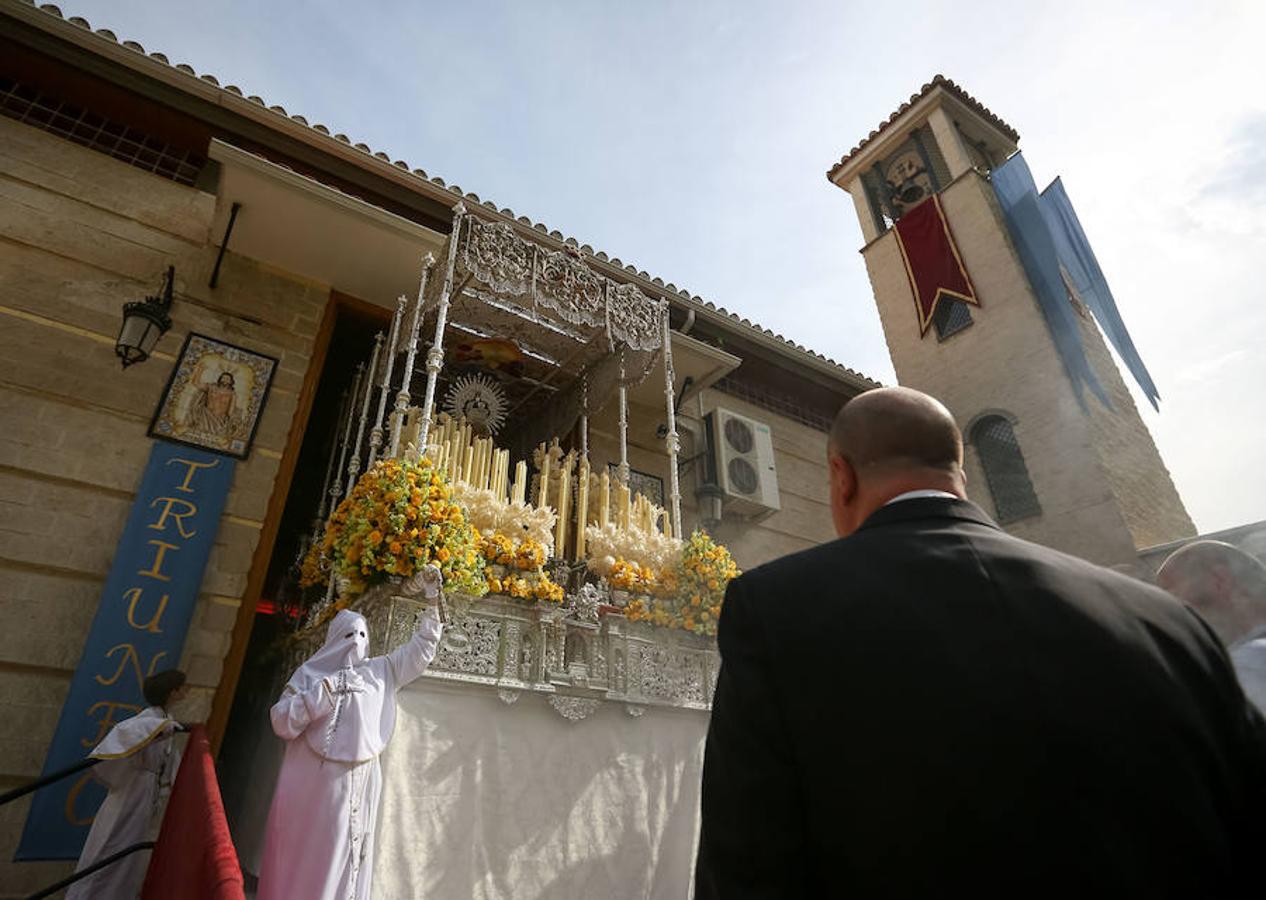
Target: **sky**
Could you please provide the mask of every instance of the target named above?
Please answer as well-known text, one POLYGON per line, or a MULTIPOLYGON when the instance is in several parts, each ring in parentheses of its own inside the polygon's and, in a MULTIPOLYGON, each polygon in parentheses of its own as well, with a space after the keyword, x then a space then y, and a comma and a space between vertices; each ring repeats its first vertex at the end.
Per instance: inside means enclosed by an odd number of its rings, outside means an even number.
POLYGON ((1266 4, 1257 2, 908 2, 901 4, 834 2, 421 2, 66 0, 61 9, 254 94, 515 211, 752 320, 887 384, 896 382, 859 249, 863 241, 850 197, 826 181, 825 171, 937 72, 952 78, 1013 126, 1040 187, 1061 175, 1133 336, 1161 391, 1160 415, 1135 398, 1198 528, 1204 533, 1266 518, 1266 294, 1258 275, 1266 256, 1266 56, 1266 4))

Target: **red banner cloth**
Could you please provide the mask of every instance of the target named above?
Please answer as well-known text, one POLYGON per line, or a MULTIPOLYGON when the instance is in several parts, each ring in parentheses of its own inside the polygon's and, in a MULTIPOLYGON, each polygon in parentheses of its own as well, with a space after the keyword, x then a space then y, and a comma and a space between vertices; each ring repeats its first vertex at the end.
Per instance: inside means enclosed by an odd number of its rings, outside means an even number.
POLYGON ((900 217, 895 226, 898 242, 915 299, 921 334, 925 333, 935 314, 937 304, 944 296, 979 306, 978 300, 946 221, 936 194, 900 217))
POLYGON ((146 875, 141 900, 244 900, 243 879, 238 859, 229 831, 205 728, 199 725, 192 728, 146 875))

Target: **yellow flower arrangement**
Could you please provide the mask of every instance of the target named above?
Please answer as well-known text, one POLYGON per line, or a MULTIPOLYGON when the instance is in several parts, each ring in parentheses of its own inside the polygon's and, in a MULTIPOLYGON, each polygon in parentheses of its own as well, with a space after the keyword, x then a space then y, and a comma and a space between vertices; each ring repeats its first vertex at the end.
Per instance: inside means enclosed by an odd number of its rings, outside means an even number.
POLYGON ((608 577, 609 582, 614 588, 632 593, 643 594, 650 594, 656 590, 659 580, 652 569, 637 562, 621 558, 616 560, 608 577))
POLYGON ((513 542, 507 537, 500 533, 485 535, 482 542, 481 550, 485 559, 488 563, 509 566, 514 560, 515 550, 513 542))
POLYGON ((484 559, 489 563, 506 567, 510 570, 504 575, 492 575, 488 577, 489 592, 524 601, 544 601, 561 603, 564 598, 564 589, 553 581, 544 570, 547 554, 546 548, 538 541, 530 537, 525 537, 515 541, 500 532, 484 537, 481 548, 484 559))
POLYGON ((681 559, 677 566, 663 575, 655 598, 649 603, 634 599, 624 610, 629 621, 645 621, 664 627, 676 627, 698 634, 715 634, 727 584, 740 573, 729 552, 724 546, 716 544, 705 531, 695 531, 683 546, 681 559))
POLYGON ((347 578, 347 596, 359 595, 369 586, 393 577, 409 577, 432 561, 440 566, 446 590, 481 597, 487 590, 480 534, 467 520, 461 506, 453 501, 448 479, 424 457, 417 461, 383 460, 361 476, 350 495, 342 501, 327 523, 323 540, 313 546, 304 562, 301 584, 307 586, 321 582, 330 574, 347 578))

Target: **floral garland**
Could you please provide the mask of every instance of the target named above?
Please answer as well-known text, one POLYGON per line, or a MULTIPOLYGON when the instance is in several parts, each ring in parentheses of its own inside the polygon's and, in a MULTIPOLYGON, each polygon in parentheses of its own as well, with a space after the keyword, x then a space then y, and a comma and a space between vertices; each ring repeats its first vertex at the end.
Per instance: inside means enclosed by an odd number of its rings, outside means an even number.
POLYGON ((447 590, 479 597, 488 591, 478 529, 468 522, 461 506, 453 500, 452 488, 444 474, 424 456, 418 460, 382 460, 360 477, 350 495, 341 502, 326 525, 323 541, 314 543, 303 563, 301 585, 312 586, 331 576, 344 580, 343 600, 360 595, 367 587, 394 577, 410 577, 430 561, 439 564, 447 590))
POLYGON ((705 531, 697 530, 683 546, 679 563, 664 574, 655 597, 648 601, 639 599, 631 601, 624 612, 630 621, 646 621, 658 626, 680 628, 698 634, 715 635, 727 584, 740 573, 727 548, 716 543, 705 531))

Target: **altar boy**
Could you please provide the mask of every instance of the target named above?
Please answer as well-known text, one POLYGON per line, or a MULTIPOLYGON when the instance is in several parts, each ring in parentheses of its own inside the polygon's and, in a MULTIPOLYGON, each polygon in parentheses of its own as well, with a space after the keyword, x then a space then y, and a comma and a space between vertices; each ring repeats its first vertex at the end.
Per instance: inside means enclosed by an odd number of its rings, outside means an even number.
MULTIPOLYGON (((171 736, 181 727, 168 713, 169 706, 185 695, 185 673, 168 669, 148 677, 143 684, 143 694, 149 706, 136 715, 117 724, 91 752, 90 757, 101 760, 90 772, 110 790, 93 822, 75 871, 81 870, 136 843, 152 838, 159 824, 179 759, 171 736)), ((69 887, 65 900, 134 900, 140 893, 149 859, 149 851, 137 851, 101 869, 69 887)))

